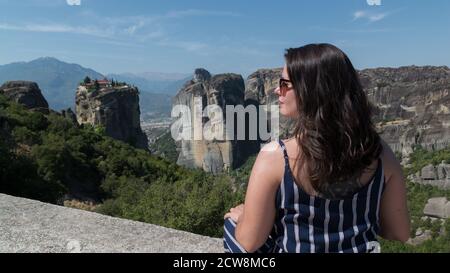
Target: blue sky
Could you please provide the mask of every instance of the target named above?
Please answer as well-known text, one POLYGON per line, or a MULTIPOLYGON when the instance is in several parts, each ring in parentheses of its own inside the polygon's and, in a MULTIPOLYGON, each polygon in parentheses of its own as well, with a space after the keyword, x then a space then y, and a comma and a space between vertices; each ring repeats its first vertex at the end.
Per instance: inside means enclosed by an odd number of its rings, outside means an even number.
POLYGON ((68 5, 67 0, 0 0, 0 65, 17 61, 28 61, 39 57, 50 56, 92 68, 102 73, 141 72, 171 72, 192 73, 195 68, 203 67, 214 73, 232 72, 247 75, 259 68, 278 67, 284 65, 283 54, 285 49, 310 43, 323 42, 333 43, 345 51, 357 68, 388 66, 395 67, 406 65, 450 65, 450 0, 381 0, 381 5, 369 5, 366 0, 281 0, 277 1, 255 0, 230 0, 224 1, 202 0, 141 0, 126 1, 120 0, 81 0, 81 5, 68 5))

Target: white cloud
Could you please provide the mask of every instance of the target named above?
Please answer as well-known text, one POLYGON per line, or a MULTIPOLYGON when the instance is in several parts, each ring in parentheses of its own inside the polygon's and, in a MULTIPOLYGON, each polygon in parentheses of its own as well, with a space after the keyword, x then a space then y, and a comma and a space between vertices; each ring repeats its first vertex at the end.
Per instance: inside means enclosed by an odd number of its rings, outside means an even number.
POLYGON ((381 0, 368 0, 366 1, 368 5, 372 6, 377 5, 375 6, 380 6, 381 4, 381 0))
POLYGON ((355 29, 347 28, 342 28, 328 27, 316 26, 312 26, 308 28, 311 31, 322 31, 326 32, 347 33, 371 33, 392 32, 397 32, 411 30, 408 28, 366 28, 368 27, 355 29))
POLYGON ((364 18, 362 17, 366 16, 366 12, 364 11, 357 11, 355 12, 354 13, 354 20, 361 18, 364 18))
MULTIPOLYGON (((126 46, 131 43, 142 45, 149 43, 161 46, 165 46, 179 48, 189 52, 200 54, 209 54, 206 52, 214 52, 213 46, 202 41, 180 39, 170 33, 167 32, 164 26, 169 22, 173 20, 179 20, 186 17, 221 16, 240 16, 240 14, 226 11, 190 9, 184 10, 175 10, 157 15, 143 16, 120 16, 114 17, 102 16, 95 11, 87 10, 80 11, 78 14, 80 21, 85 22, 76 24, 62 23, 54 23, 18 22, 14 23, 0 22, 0 30, 31 32, 54 33, 67 33, 87 35, 99 38, 98 42, 103 42, 119 46, 126 46)), ((67 4, 76 5, 82 1, 71 0, 67 0, 67 4)))
POLYGON ((167 18, 178 18, 190 16, 227 16, 234 17, 241 16, 239 13, 223 11, 205 10, 192 9, 188 9, 186 10, 182 10, 170 11, 162 17, 167 18))
POLYGON ((385 18, 389 15, 387 12, 383 13, 376 13, 367 11, 359 10, 360 11, 355 11, 353 14, 353 19, 354 21, 360 19, 366 19, 371 22, 374 22, 379 21, 385 18))
POLYGON ((68 33, 81 34, 95 36, 105 38, 110 37, 115 33, 110 29, 106 29, 102 28, 102 29, 94 27, 76 27, 68 25, 60 24, 32 24, 20 25, 8 24, 0 23, 0 29, 7 30, 19 31, 36 32, 59 33, 68 33))
POLYGON ((183 41, 171 39, 167 38, 162 39, 156 43, 161 46, 181 48, 182 49, 190 52, 205 53, 206 55, 206 51, 209 49, 209 45, 205 43, 194 41, 183 41))
POLYGON ((67 4, 71 6, 80 6, 81 4, 81 0, 66 0, 67 4))

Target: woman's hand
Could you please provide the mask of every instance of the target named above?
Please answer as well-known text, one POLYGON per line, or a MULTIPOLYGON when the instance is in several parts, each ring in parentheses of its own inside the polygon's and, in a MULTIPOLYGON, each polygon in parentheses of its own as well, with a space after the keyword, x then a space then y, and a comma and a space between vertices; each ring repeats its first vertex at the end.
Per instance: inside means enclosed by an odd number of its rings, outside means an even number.
POLYGON ((229 212, 225 214, 224 219, 231 218, 234 222, 238 223, 239 219, 242 215, 244 212, 244 204, 241 204, 233 208, 231 208, 229 212))

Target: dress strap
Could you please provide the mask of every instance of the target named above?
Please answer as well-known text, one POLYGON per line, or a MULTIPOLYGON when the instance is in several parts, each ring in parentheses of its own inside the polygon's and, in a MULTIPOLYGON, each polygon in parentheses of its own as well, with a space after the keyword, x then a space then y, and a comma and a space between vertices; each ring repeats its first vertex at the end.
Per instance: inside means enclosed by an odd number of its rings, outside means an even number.
POLYGON ((378 184, 379 182, 382 193, 384 191, 385 181, 385 176, 384 172, 383 163, 381 156, 378 159, 378 164, 375 176, 375 179, 377 179, 377 182, 378 184))
POLYGON ((286 147, 282 140, 279 139, 278 142, 280 146, 282 149, 284 155, 285 161, 285 163, 288 167, 289 165, 289 160, 287 152, 286 147))

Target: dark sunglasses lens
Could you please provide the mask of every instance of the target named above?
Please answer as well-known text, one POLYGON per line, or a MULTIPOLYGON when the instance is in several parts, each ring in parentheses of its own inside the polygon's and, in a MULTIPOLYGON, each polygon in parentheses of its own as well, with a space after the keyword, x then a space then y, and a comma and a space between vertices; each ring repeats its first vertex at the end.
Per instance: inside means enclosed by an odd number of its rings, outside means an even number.
POLYGON ((287 82, 282 79, 281 79, 279 83, 279 86, 281 94, 284 95, 286 92, 288 88, 287 83, 287 82))

